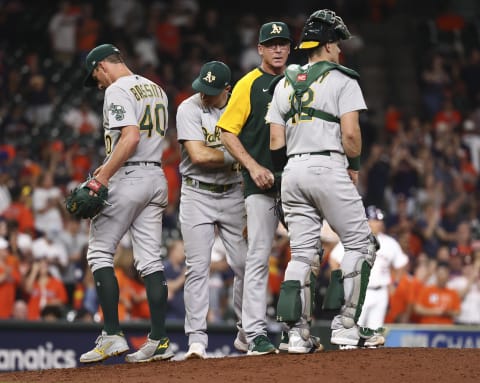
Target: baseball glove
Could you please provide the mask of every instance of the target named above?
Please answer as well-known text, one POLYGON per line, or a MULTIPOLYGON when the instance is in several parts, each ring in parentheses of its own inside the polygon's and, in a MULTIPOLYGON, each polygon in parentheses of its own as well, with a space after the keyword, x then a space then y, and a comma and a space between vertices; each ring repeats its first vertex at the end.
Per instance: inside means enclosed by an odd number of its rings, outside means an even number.
POLYGON ((108 188, 93 178, 87 180, 75 188, 65 200, 67 212, 78 218, 91 218, 97 215, 107 203, 108 193, 108 188))

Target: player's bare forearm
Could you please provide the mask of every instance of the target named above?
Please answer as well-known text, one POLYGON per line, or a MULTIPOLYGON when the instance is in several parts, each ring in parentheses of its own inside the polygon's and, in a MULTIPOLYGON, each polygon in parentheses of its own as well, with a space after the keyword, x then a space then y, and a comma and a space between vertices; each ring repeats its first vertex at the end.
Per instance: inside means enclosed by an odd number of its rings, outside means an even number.
POLYGON ((341 121, 342 143, 345 153, 349 157, 356 157, 360 155, 362 146, 361 137, 361 132, 359 124, 358 113, 357 111, 353 111, 345 114, 341 116, 341 121))
POLYGON ((243 145, 235 134, 225 131, 222 128, 221 133, 221 140, 224 146, 235 159, 245 168, 249 171, 256 166, 259 166, 253 157, 252 158, 243 145))
POLYGON ((226 166, 226 161, 224 152, 218 149, 207 147, 203 142, 199 141, 184 141, 183 144, 193 164, 201 166, 207 168, 221 168, 226 166))
POLYGON ((221 135, 221 140, 225 147, 229 152, 242 166, 248 170, 252 179, 259 188, 266 189, 272 187, 274 180, 273 173, 268 169, 260 165, 247 151, 236 135, 232 133, 222 130, 221 135))
POLYGON ((285 132, 285 127, 281 125, 273 123, 271 123, 270 126, 270 150, 276 150, 281 148, 285 146, 286 145, 285 132))

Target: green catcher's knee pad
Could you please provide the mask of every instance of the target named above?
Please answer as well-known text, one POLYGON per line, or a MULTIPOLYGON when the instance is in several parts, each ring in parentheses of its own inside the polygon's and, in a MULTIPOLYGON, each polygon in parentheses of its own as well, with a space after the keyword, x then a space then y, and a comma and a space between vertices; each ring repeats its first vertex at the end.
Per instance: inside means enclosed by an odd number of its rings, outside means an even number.
POLYGON ((288 280, 283 282, 282 283, 280 293, 277 305, 277 321, 289 323, 296 323, 301 318, 302 312, 302 303, 300 294, 301 290, 301 286, 300 281, 296 280, 288 280))

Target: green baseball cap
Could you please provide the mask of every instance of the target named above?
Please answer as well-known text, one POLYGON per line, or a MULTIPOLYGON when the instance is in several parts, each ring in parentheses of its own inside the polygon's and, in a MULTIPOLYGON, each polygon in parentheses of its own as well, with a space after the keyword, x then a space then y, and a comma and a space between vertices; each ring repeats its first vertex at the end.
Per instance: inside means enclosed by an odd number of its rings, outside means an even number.
POLYGON ((103 44, 96 47, 89 52, 86 58, 85 63, 87 74, 84 81, 84 85, 87 87, 94 87, 97 85, 96 81, 92 78, 92 73, 100 61, 112 54, 120 54, 120 50, 111 44, 103 44))
POLYGON ((290 32, 288 26, 284 22, 280 22, 269 22, 262 25, 260 29, 259 36, 259 44, 263 44, 268 41, 277 38, 282 38, 291 41, 290 32))
POLYGON ((214 96, 220 94, 231 81, 231 72, 228 66, 222 62, 218 61, 212 61, 203 65, 197 78, 192 82, 192 87, 195 91, 203 93, 206 95, 214 96))

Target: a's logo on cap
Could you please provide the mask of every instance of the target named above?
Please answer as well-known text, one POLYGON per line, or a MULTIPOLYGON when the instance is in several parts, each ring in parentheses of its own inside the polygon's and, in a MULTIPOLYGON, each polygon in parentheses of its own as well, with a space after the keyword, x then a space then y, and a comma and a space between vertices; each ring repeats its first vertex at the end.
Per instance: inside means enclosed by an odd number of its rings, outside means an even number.
POLYGON ((282 33, 282 28, 283 30, 282 26, 280 26, 274 23, 272 26, 272 32, 271 30, 270 34, 278 34, 282 33))
POLYGON ((215 74, 214 76, 210 70, 204 78, 203 76, 203 80, 207 81, 205 82, 211 83, 215 81, 216 77, 215 74))

